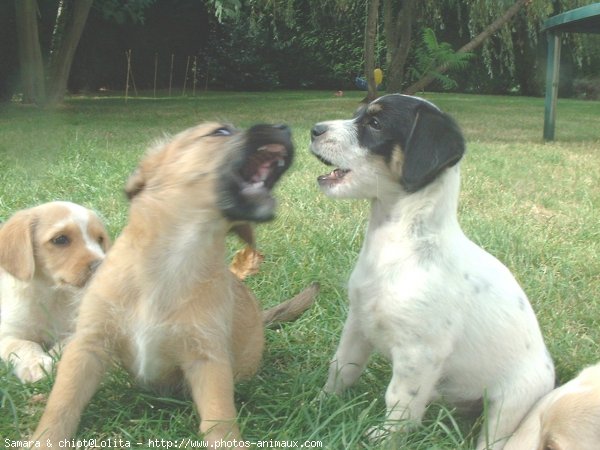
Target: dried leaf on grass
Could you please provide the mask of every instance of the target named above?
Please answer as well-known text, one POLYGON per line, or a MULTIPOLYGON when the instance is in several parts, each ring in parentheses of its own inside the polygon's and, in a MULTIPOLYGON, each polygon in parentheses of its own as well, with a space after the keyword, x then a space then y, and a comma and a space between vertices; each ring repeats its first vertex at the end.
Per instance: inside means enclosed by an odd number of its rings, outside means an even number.
POLYGON ((264 260, 264 255, 257 250, 249 246, 247 246, 236 253, 233 258, 230 267, 231 272, 241 280, 243 280, 249 276, 258 273, 261 264, 264 260))

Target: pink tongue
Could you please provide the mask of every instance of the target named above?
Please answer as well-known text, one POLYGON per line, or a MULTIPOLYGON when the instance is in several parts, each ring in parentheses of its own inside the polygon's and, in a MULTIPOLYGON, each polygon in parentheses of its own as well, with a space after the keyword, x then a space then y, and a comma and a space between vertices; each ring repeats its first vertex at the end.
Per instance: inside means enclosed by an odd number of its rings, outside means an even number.
POLYGON ((259 182, 266 180, 270 172, 271 168, 271 162, 265 162, 260 165, 257 171, 250 181, 254 183, 259 182))

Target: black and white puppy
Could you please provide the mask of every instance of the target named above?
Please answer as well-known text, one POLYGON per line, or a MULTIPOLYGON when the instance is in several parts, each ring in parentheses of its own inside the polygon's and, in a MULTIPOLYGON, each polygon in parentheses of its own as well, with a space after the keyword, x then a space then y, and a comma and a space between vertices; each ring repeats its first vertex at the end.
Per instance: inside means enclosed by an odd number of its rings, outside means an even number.
POLYGON ((360 110, 354 119, 316 123, 311 132, 311 151, 322 161, 337 168, 327 175, 319 176, 318 182, 323 192, 333 198, 366 198, 371 200, 371 213, 363 245, 349 282, 349 312, 324 390, 329 393, 338 393, 355 382, 363 371, 372 352, 377 350, 392 360, 393 372, 385 397, 388 417, 385 426, 370 433, 375 439, 406 427, 406 422, 419 423, 429 402, 438 398, 460 405, 485 401, 488 406, 487 425, 480 435, 477 448, 501 449, 532 405, 554 387, 554 366, 543 340, 536 317, 524 292, 504 265, 465 236, 458 223, 459 163, 465 148, 464 139, 456 122, 432 103, 416 97, 395 94, 381 97, 360 110))

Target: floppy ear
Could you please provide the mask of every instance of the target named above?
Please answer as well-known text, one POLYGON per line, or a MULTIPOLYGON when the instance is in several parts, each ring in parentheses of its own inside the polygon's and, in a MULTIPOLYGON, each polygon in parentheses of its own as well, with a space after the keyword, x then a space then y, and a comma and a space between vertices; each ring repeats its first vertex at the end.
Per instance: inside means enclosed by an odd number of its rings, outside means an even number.
POLYGON ((0 229, 0 266, 12 276, 22 281, 30 281, 33 277, 35 269, 34 251, 32 238, 34 222, 34 216, 28 210, 18 212, 7 221, 0 229))
POLYGON ((460 160, 465 150, 464 138, 456 122, 449 116, 441 112, 428 107, 421 107, 417 112, 413 127, 404 149, 404 158, 402 170, 401 183, 408 192, 415 192, 433 181, 443 169, 454 165, 460 160))
POLYGON ((124 190, 128 200, 132 200, 136 196, 145 189, 147 183, 155 170, 162 162, 164 152, 159 149, 153 149, 145 155, 134 172, 130 176, 125 185, 125 189, 124 190))
POLYGON ((128 200, 131 200, 144 189, 146 180, 144 174, 139 166, 130 176, 127 181, 124 188, 125 194, 128 200))

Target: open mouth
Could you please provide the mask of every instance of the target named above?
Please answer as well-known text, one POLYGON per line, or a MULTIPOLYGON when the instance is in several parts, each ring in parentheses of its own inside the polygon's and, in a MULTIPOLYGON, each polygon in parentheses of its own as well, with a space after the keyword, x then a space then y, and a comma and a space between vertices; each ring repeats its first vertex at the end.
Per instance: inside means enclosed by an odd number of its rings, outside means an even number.
POLYGON ((317 179, 319 184, 323 186, 324 185, 331 186, 340 183, 343 179, 351 170, 347 169, 341 169, 337 168, 328 174, 320 175, 317 179))
MULTIPOLYGON (((346 175, 352 171, 350 169, 346 169, 336 168, 328 174, 320 175, 317 179, 320 186, 329 187, 341 183, 346 175)), ((332 166, 333 164, 329 161, 319 155, 314 155, 322 162, 327 165, 332 166)))
POLYGON ((242 158, 233 165, 231 174, 223 179, 225 194, 222 200, 223 212, 229 219, 236 220, 261 222, 273 219, 276 205, 276 201, 272 194, 272 190, 280 178, 291 165, 293 158, 293 147, 289 128, 282 125, 255 125, 245 133, 246 137, 242 158))
POLYGON ((288 164, 286 159, 288 155, 285 145, 273 143, 261 146, 249 157, 240 171, 241 180, 240 183, 240 193, 244 196, 248 197, 268 195, 281 175, 287 168, 288 164))

